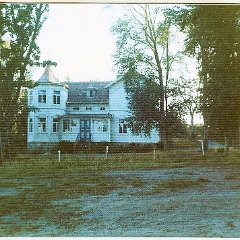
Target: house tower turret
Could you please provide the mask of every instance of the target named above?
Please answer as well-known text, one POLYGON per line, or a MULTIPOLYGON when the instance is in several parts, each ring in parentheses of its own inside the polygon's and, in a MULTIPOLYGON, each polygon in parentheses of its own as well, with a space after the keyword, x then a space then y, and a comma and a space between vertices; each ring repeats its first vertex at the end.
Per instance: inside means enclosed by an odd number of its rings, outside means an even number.
POLYGON ((61 126, 60 121, 60 117, 66 114, 66 105, 68 94, 68 87, 63 83, 59 82, 57 78, 53 74, 50 66, 47 66, 43 74, 36 83, 35 87, 28 90, 28 106, 33 109, 29 114, 28 119, 28 149, 35 148, 39 144, 48 143, 51 147, 51 143, 60 141, 60 128, 61 126))

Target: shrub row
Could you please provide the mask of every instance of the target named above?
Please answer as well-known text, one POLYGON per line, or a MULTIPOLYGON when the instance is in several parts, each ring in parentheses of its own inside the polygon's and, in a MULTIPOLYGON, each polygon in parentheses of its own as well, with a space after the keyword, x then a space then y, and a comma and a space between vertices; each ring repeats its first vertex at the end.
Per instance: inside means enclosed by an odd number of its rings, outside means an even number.
POLYGON ((61 141, 63 142, 59 142, 56 146, 52 148, 51 152, 55 152, 59 150, 65 153, 81 152, 82 153, 97 153, 101 154, 106 152, 106 146, 108 146, 109 152, 110 153, 126 153, 128 152, 135 153, 151 152, 154 148, 162 150, 162 144, 160 143, 156 144, 152 144, 128 143, 118 143, 100 142, 96 143, 90 142, 80 142, 76 143, 68 141, 61 141))

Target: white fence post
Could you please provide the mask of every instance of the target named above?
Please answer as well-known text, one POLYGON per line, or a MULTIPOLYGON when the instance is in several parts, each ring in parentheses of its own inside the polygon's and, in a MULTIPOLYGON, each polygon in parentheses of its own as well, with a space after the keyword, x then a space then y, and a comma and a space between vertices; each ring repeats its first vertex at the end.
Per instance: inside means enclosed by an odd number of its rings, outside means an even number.
POLYGON ((58 150, 58 160, 60 163, 61 159, 61 152, 62 151, 58 150))
POLYGON ((156 160, 156 150, 154 146, 153 152, 154 156, 154 160, 156 160))
POLYGON ((109 148, 110 147, 106 146, 106 159, 108 159, 108 154, 109 148))
POLYGON ((204 144, 204 140, 198 140, 201 144, 201 146, 202 154, 205 155, 204 144))

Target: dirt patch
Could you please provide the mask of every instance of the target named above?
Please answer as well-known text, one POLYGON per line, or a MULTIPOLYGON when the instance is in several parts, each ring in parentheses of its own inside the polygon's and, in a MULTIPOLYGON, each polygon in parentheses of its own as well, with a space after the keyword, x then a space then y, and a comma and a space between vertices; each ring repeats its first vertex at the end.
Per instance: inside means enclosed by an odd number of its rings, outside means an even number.
POLYGON ((85 172, 86 179, 77 173, 61 176, 55 172, 52 179, 46 178, 23 178, 15 186, 18 196, 12 195, 6 196, 3 191, 10 191, 8 179, 2 185, 0 189, 1 209, 9 207, 9 211, 2 211, 0 217, 0 236, 26 236, 33 237, 54 236, 117 237, 239 237, 240 221, 239 217, 240 213, 240 187, 239 180, 235 177, 225 177, 231 175, 219 169, 199 167, 175 168, 148 170, 119 170, 109 171, 102 175, 96 176, 97 172, 85 172), (21 201, 21 208, 13 207, 21 201), (55 192, 56 187, 60 192, 55 192))

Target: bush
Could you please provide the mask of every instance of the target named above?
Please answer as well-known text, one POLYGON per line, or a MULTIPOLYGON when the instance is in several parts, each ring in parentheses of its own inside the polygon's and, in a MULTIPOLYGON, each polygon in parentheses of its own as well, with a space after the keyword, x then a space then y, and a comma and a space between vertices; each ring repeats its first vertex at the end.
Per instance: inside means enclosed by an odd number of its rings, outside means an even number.
MULTIPOLYGON (((106 151, 106 146, 110 147, 109 148, 109 153, 140 153, 151 152, 153 149, 155 145, 153 144, 128 143, 96 142, 76 142, 78 143, 67 141, 61 141, 56 146, 52 148, 51 152, 55 152, 59 150, 65 153, 71 153, 75 152, 84 153, 89 153, 104 154, 106 151)), ((161 145, 160 145, 155 146, 159 149, 160 147, 161 149, 161 145)))
POLYGON ((50 150, 52 151, 50 152, 54 153, 58 151, 59 149, 62 152, 66 153, 70 153, 74 152, 74 142, 66 141, 62 141, 60 142, 50 150))
POLYGON ((36 147, 36 148, 29 150, 28 149, 28 153, 33 154, 41 154, 45 152, 44 148, 42 147, 36 147))
POLYGON ((223 154, 225 151, 225 149, 223 148, 218 148, 217 151, 218 153, 223 154))

